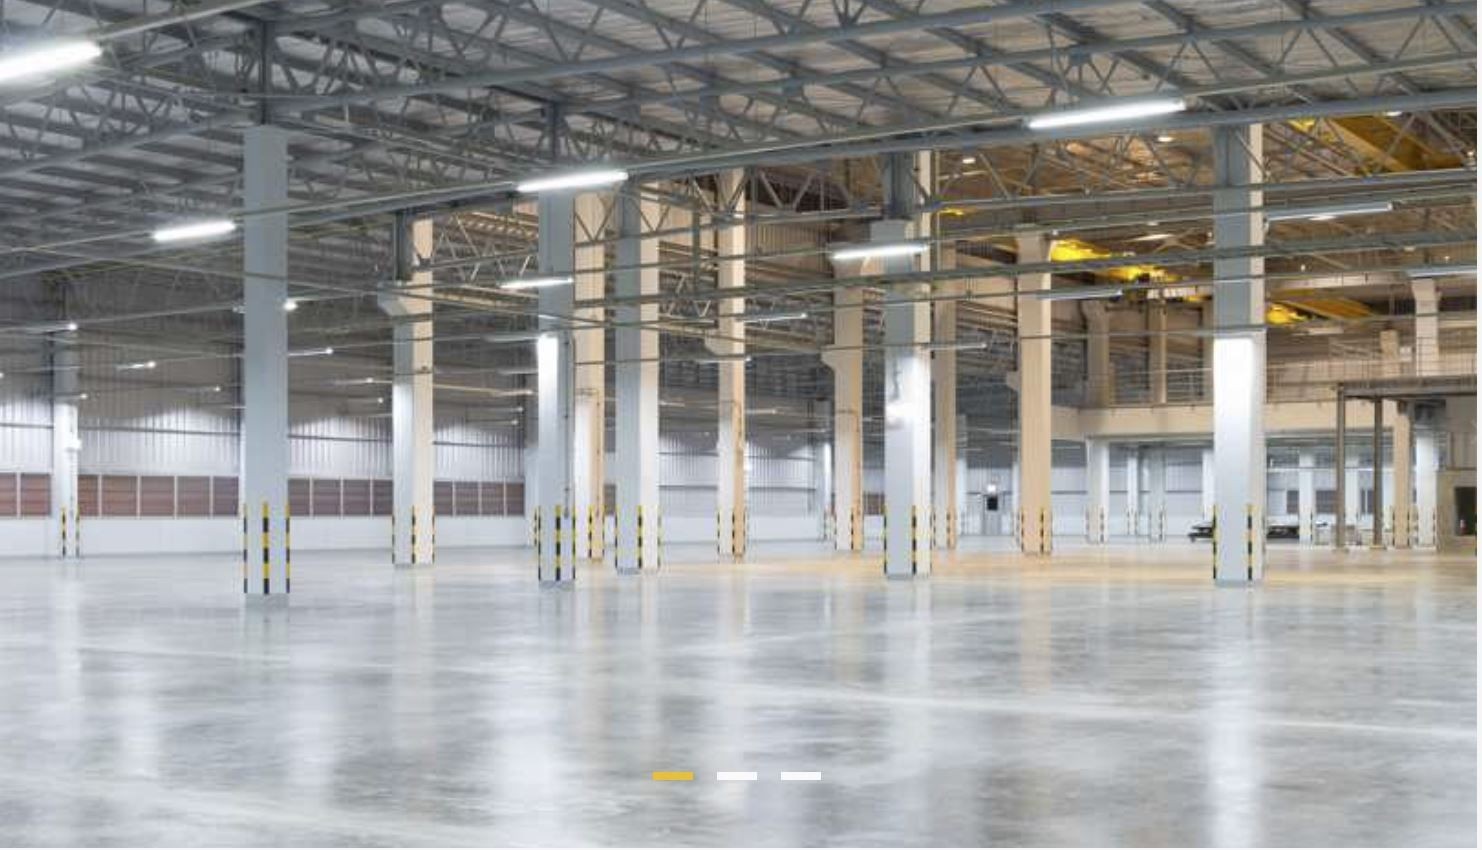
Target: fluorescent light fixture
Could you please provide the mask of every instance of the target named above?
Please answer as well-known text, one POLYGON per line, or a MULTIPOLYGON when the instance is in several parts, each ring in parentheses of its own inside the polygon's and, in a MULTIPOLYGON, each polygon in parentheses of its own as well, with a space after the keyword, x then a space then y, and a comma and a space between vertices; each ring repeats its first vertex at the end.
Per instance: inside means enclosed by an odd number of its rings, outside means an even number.
POLYGON ((285 312, 292 312, 298 309, 298 303, 295 299, 289 298, 283 302, 283 308, 285 312))
POLYGON ((236 223, 228 219, 215 219, 186 223, 157 229, 152 234, 154 241, 162 244, 205 239, 228 234, 236 230, 236 223))
POLYGON ((929 245, 922 242, 904 242, 902 243, 885 243, 851 246, 834 250, 831 255, 833 260, 839 261, 862 260, 920 255, 928 251, 929 245))
POLYGON ((291 358, 305 357, 324 356, 333 355, 335 350, 331 347, 318 348, 295 351, 289 351, 287 356, 291 358))
POLYGON ((519 278, 502 281, 495 285, 499 289, 512 291, 570 285, 574 283, 574 278, 569 275, 559 275, 557 276, 548 276, 519 278))
POLYGON ((692 362, 705 365, 712 365, 733 362, 751 362, 751 355, 738 354, 736 355, 717 355, 693 358, 692 362))
POLYGON ((150 370, 155 369, 157 365, 156 361, 152 360, 144 361, 120 364, 116 364, 115 368, 119 371, 150 370))
POLYGON ((922 346, 926 351, 952 351, 975 350, 985 350, 988 346, 988 342, 984 340, 976 341, 943 341, 927 343, 922 346))
POLYGON ((493 333, 485 335, 484 340, 491 343, 512 343, 538 341, 543 333, 539 331, 513 331, 493 333))
POLYGON ((1042 300, 1053 301, 1078 300, 1084 300, 1119 297, 1124 294, 1123 288, 1118 286, 1087 286, 1050 290, 1043 290, 1024 294, 1033 295, 1042 300))
POLYGON ((625 182, 629 176, 627 172, 621 169, 589 169, 560 174, 556 174, 529 179, 517 184, 516 189, 521 194, 533 194, 544 192, 599 187, 625 182))
POLYGON ((59 40, 17 50, 6 51, 0 58, 0 84, 33 78, 87 64, 102 55, 102 50, 96 43, 85 40, 59 40))
POLYGON ((1170 134, 1160 134, 1156 137, 1156 141, 1161 144, 1168 144, 1175 141, 1175 137, 1170 134))
POLYGON ((1396 118, 1394 117, 1399 117, 1404 114, 1402 110, 1388 110, 1383 113, 1385 117, 1396 118))
POLYGON ((1166 232, 1157 232, 1134 238, 1128 241, 1135 242, 1145 242, 1164 241, 1168 239, 1173 238, 1174 234, 1166 232))
POLYGON ((1475 276, 1477 272, 1476 265, 1437 265, 1418 267, 1406 270, 1406 274, 1412 279, 1427 279, 1448 276, 1475 276))
POLYGON ((1029 118, 1026 123, 1030 130, 1044 130, 1086 125, 1129 121, 1181 112, 1187 108, 1183 98, 1159 98, 1111 103, 1048 113, 1029 118))
POLYGON ((977 163, 977 157, 972 155, 963 155, 960 161, 964 165, 972 165, 977 163))
POLYGON ((805 311, 794 312, 763 314, 758 314, 750 316, 740 317, 736 320, 743 324, 757 324, 806 319, 809 314, 805 311))
POLYGON ((1366 202, 1338 205, 1330 205, 1310 207, 1297 207, 1266 211, 1266 218, 1268 222, 1304 219, 1314 221, 1328 221, 1339 216, 1390 212, 1393 208, 1392 202, 1366 202))

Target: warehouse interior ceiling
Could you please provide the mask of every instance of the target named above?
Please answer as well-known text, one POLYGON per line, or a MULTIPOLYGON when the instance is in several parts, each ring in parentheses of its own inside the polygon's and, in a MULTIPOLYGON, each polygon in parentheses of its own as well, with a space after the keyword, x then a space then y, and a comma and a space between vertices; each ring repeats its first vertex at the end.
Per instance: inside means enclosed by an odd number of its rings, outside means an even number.
MULTIPOLYGON (((432 270, 439 402, 503 405, 530 382, 531 346, 488 336, 533 327, 534 298, 495 285, 532 267, 537 229, 532 205, 514 190, 519 179, 588 162, 620 165, 665 205, 660 310, 665 391, 715 380, 691 361, 716 337, 714 228, 736 204, 715 192, 718 170, 745 167, 748 313, 796 316, 749 327, 750 381, 765 392, 806 402, 827 397, 829 381, 817 355, 828 342, 834 276, 828 246, 860 239, 881 210, 880 163, 893 151, 934 149, 937 179, 923 191, 938 220, 937 243, 988 266, 1014 263, 1014 236, 1039 231, 1057 238, 1056 285, 1129 284, 1112 309, 1135 309, 1151 298, 1197 310, 1212 277, 1210 127, 1257 122, 1266 128, 1264 188, 1267 214, 1339 203, 1385 204, 1386 213, 1272 219, 1265 248, 1273 363, 1330 356, 1336 343, 1367 338, 1408 307, 1406 269, 1475 264, 1475 14, 1470 4, 1445 2, 1186 2, 1095 0, 825 4, 728 0, 641 2, 137 2, 6 2, 3 37, 8 46, 86 34, 104 49, 92 66, 0 89, 0 280, 7 281, 0 347, 10 383, 43 378, 47 365, 29 362, 49 321, 77 322, 85 393, 164 391, 207 405, 240 405, 234 385, 194 386, 188 364, 240 352, 240 239, 156 245, 150 232, 183 221, 242 214, 241 131, 264 120, 290 130, 291 348, 336 352, 292 363, 293 393, 335 399, 370 416, 391 372, 390 324, 376 297, 397 278, 392 235, 397 214, 435 219, 436 247, 418 266, 432 270), (1167 95, 1183 97, 1188 111, 1114 132, 1104 126, 1031 131, 1023 120, 1074 103, 1167 95)), ((964 410, 1006 425, 1013 409, 1014 299, 985 297, 965 300, 958 334, 989 343, 961 354, 963 372, 982 378, 963 392, 964 410)), ((1441 277, 1449 334, 1474 338, 1474 277, 1441 277)), ((1077 358, 1078 328, 1056 310, 1056 358, 1077 358)), ((1074 403, 1078 384, 1057 372, 1057 403, 1074 403)), ((864 343, 877 358, 881 325, 873 305, 864 343)), ((1172 350, 1197 351, 1197 338, 1174 337, 1172 350)), ((615 301, 606 298, 598 322, 611 326, 615 301)))

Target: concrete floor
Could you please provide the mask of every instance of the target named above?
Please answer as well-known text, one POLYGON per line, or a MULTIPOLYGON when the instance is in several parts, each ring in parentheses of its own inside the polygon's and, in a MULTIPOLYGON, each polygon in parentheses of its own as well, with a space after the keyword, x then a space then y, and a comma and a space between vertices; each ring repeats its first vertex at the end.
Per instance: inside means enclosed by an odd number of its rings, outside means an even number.
POLYGON ((288 607, 243 607, 231 558, 98 559, 77 566, 15 561, 0 563, 0 844, 872 845, 1473 845, 1476 841, 1476 569, 1472 556, 1311 551, 1273 546, 1271 580, 1256 590, 1212 588, 1205 546, 1062 548, 1048 564, 982 551, 943 561, 930 581, 884 583, 876 555, 840 559, 813 546, 757 548, 750 566, 683 565, 676 549, 663 573, 625 580, 591 568, 573 591, 540 590, 525 552, 443 552, 436 571, 394 574, 382 556, 296 555, 294 596, 288 607), (781 770, 822 771, 819 782, 778 782, 781 770), (714 781, 719 770, 759 772, 756 783, 714 781), (694 771, 695 782, 654 782, 658 770, 694 771))

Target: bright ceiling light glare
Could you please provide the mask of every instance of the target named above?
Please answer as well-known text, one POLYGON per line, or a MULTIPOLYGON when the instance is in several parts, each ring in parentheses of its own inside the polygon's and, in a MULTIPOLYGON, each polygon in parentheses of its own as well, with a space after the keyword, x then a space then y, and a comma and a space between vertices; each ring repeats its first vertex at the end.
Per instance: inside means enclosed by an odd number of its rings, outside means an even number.
POLYGON ((297 310, 299 305, 295 299, 289 298, 283 302, 283 308, 285 312, 293 312, 297 310))
POLYGON ((830 254, 834 261, 848 261, 913 256, 925 253, 929 247, 926 243, 916 242, 884 243, 853 246, 836 249, 830 254))
POLYGON ((759 314, 739 318, 737 321, 743 324, 761 324, 773 322, 780 322, 807 319, 809 314, 803 311, 798 312, 759 314))
POLYGON ((1383 113, 1385 117, 1393 118, 1403 116, 1403 111, 1399 110, 1390 110, 1383 113))
POLYGON ((1393 203, 1387 202, 1367 202, 1339 205, 1328 205, 1317 207, 1298 207, 1270 210, 1265 213, 1267 222, 1295 220, 1330 221, 1340 216, 1385 213, 1393 210, 1393 203))
POLYGON ((84 40, 61 40, 6 52, 0 57, 0 85, 31 79, 85 65, 102 56, 102 50, 96 43, 84 40))
POLYGON ((546 192, 602 187, 627 181, 629 176, 626 171, 619 169, 591 169, 528 179, 517 184, 516 189, 520 194, 535 194, 546 192))
POLYGON ((186 223, 155 230, 152 235, 156 243, 164 244, 207 239, 232 233, 236 228, 236 223, 228 219, 218 219, 186 223))
POLYGON ((287 356, 293 358, 307 357, 326 356, 333 355, 335 350, 331 347, 318 348, 294 351, 290 351, 287 356))
POLYGON ((984 340, 970 341, 951 342, 943 341, 924 344, 922 347, 929 351, 938 352, 951 351, 983 350, 988 347, 988 342, 984 340))
POLYGON ((116 364, 116 369, 120 371, 153 370, 157 367, 156 361, 152 360, 120 364, 116 364))
POLYGON ((1169 144, 1176 140, 1173 135, 1164 133, 1166 134, 1160 134, 1156 136, 1156 141, 1161 144, 1169 144))
POLYGON ((574 277, 568 276, 549 276, 511 279, 497 283, 496 287, 501 290, 514 291, 553 287, 574 284, 574 277))
POLYGON ((1477 272, 1476 265, 1437 265, 1433 266, 1424 266, 1405 270, 1410 279, 1431 279, 1439 277, 1458 276, 1475 276, 1477 272))
POLYGON ((1186 103, 1180 98, 1159 98, 1121 102, 1083 108, 1070 109, 1038 115, 1027 120, 1026 124, 1030 130, 1046 130, 1130 121, 1176 113, 1186 110, 1186 103))
POLYGON ((1164 241, 1173 238, 1174 234, 1166 232, 1156 232, 1133 238, 1128 241, 1135 242, 1145 242, 1164 241))
POLYGON ((1041 300, 1053 301, 1084 300, 1121 297, 1124 293, 1123 287, 1114 286, 1087 286, 1081 287, 1066 288, 1058 290, 1042 290, 1035 293, 1024 293, 1036 295, 1041 300))
POLYGON ((973 165, 977 163, 977 157, 972 155, 963 155, 960 161, 964 165, 973 165))

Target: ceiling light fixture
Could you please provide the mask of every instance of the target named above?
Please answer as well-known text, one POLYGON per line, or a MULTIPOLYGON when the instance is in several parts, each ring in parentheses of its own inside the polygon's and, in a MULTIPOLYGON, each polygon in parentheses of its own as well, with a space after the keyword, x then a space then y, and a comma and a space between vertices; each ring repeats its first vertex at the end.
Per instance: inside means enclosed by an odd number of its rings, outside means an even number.
POLYGON ((297 310, 299 305, 295 299, 289 298, 284 301, 283 306, 284 312, 292 312, 297 310))
POLYGON ((512 291, 570 285, 574 283, 574 278, 569 275, 556 275, 539 277, 519 278, 502 281, 496 284, 497 289, 512 291))
POLYGON ((624 169, 591 169, 580 171, 549 175, 530 179, 517 183, 516 190, 520 193, 524 194, 598 187, 625 182, 630 177, 624 169))
POLYGON ((538 341, 543 333, 539 331, 508 331, 488 334, 484 336, 484 341, 492 343, 513 343, 538 341))
POLYGON ((1155 232, 1131 239, 1130 242, 1147 242, 1162 241, 1173 238, 1174 234, 1166 232, 1155 232))
POLYGON ((156 361, 152 360, 120 364, 114 365, 117 371, 150 370, 155 369, 157 365, 156 361))
POLYGON ((94 42, 83 40, 61 40, 0 54, 0 84, 15 82, 77 67, 89 63, 102 55, 102 48, 94 42))
POLYGON ((1477 271, 1476 265, 1437 265, 1418 267, 1406 270, 1406 274, 1412 279, 1429 279, 1448 276, 1475 276, 1477 271))
POLYGON ((289 351, 287 356, 291 358, 325 356, 333 355, 335 350, 331 347, 318 348, 295 351, 289 351))
POLYGON ((787 321, 800 320, 808 318, 809 314, 804 311, 796 312, 761 314, 736 318, 740 324, 758 324, 787 321))
POLYGON ((944 351, 985 350, 988 346, 988 342, 984 340, 976 341, 943 341, 927 343, 922 346, 925 350, 936 352, 944 351))
POLYGON ((186 223, 157 229, 151 234, 156 243, 164 244, 205 239, 225 235, 235 231, 237 223, 228 219, 215 219, 186 223))
POLYGON ((713 365, 740 361, 741 362, 751 362, 752 359, 750 355, 718 355, 694 358, 691 362, 704 365, 713 365))
POLYGON ((1042 300, 1053 301, 1084 300, 1121 297, 1124 293, 1124 288, 1116 286, 1087 286, 1052 290, 1043 290, 1023 294, 1035 296, 1042 300))
POLYGON ((1175 137, 1170 134, 1160 134, 1156 137, 1156 141, 1161 144, 1168 144, 1175 141, 1175 137))
POLYGON ((835 249, 830 255, 834 261, 844 261, 888 258, 919 255, 926 252, 929 247, 925 242, 906 242, 904 243, 884 243, 852 246, 835 249))
POLYGON ((1393 203, 1387 202, 1364 202, 1348 204, 1313 207, 1296 207, 1266 211, 1267 222, 1304 219, 1314 221, 1329 221, 1339 216, 1383 213, 1393 211, 1393 203))
POLYGON ((1128 121, 1165 115, 1183 111, 1188 107, 1182 98, 1159 98, 1115 103, 1064 110, 1043 114, 1029 118, 1026 123, 1030 130, 1045 130, 1088 125, 1128 121))

